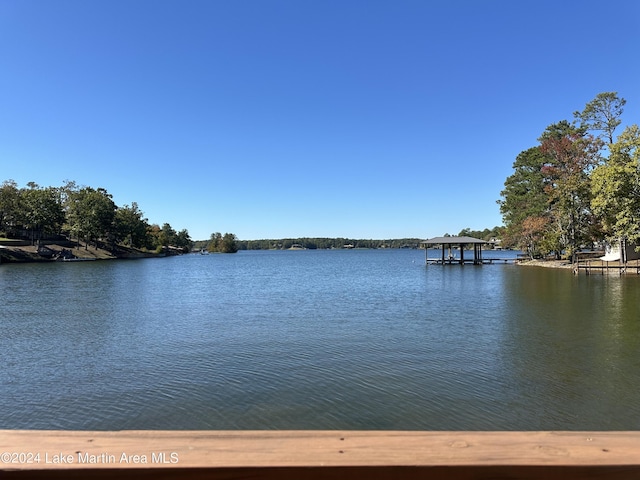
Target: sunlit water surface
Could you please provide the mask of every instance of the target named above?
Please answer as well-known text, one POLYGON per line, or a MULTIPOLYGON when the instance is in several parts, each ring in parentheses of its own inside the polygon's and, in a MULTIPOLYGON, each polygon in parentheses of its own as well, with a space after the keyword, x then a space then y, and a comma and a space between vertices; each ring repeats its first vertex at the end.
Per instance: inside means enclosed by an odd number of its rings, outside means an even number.
POLYGON ((338 251, 273 251, 243 252, 233 255, 193 255, 151 260, 9 265, 0 266, 0 429, 380 429, 423 430, 640 430, 640 277, 574 276, 570 271, 507 265, 425 266, 423 250, 342 250, 338 251))

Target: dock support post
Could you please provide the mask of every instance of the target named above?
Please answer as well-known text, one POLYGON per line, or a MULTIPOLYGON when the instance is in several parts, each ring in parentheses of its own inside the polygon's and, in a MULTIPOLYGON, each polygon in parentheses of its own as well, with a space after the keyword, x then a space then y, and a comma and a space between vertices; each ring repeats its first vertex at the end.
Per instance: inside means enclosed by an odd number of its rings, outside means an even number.
POLYGON ((480 244, 474 244, 474 265, 481 265, 483 264, 482 255, 482 249, 480 244))

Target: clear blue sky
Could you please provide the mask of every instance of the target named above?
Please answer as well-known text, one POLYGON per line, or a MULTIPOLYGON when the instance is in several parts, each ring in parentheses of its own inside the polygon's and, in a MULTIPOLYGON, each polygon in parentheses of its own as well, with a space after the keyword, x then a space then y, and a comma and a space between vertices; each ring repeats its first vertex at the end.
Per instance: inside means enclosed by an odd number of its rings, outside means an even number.
POLYGON ((177 229, 187 228, 194 239, 206 239, 213 231, 233 232, 243 239, 313 236, 365 238, 429 237, 502 224, 496 201, 518 152, 533 146, 546 125, 568 118, 602 91, 616 91, 627 100, 624 123, 640 123, 640 2, 633 0, 588 1, 266 0, 89 0, 0 0, 0 181, 14 179, 21 187, 31 180, 43 186, 60 186, 65 179, 109 190, 118 206, 136 201, 151 223, 169 223, 177 229))

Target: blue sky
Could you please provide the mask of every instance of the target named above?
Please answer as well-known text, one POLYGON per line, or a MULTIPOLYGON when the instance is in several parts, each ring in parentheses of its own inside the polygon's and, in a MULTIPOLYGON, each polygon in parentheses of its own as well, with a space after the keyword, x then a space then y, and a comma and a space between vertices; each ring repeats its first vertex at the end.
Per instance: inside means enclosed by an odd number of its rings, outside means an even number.
POLYGON ((242 239, 297 237, 424 238, 502 224, 496 201, 518 153, 532 146, 548 124, 571 117, 600 92, 616 91, 627 100, 623 122, 640 123, 639 1, 583 1, 243 0, 170 1, 166 0, 0 0, 0 181, 14 179, 21 187, 31 180, 43 186, 61 186, 66 179, 109 190, 118 206, 137 202, 150 222, 188 229, 193 239, 206 239, 213 231, 232 232, 242 239))

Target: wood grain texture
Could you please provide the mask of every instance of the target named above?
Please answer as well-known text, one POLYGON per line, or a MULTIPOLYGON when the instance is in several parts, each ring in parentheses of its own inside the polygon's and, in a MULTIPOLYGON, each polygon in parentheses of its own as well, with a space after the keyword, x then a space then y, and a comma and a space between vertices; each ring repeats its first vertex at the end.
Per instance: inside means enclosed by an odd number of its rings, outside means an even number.
POLYGON ((0 430, 0 453, 40 454, 38 463, 0 463, 0 478, 48 478, 77 478, 69 475, 91 472, 93 478, 182 478, 293 478, 442 478, 640 478, 640 432, 433 432, 377 431, 132 431, 112 432, 0 430), (57 460, 66 459, 66 463, 53 463, 57 460))

